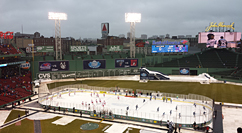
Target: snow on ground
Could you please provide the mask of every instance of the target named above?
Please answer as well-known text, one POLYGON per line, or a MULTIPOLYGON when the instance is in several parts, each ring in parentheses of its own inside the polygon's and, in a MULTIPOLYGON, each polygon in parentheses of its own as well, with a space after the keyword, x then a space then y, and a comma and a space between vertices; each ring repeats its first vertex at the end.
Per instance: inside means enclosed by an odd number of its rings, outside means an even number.
MULTIPOLYGON (((173 81, 186 82, 200 82, 205 81, 214 82, 218 82, 218 80, 217 80, 209 75, 210 74, 204 73, 203 73, 196 76, 179 75, 169 75, 170 80, 152 80, 155 81, 171 81, 175 82, 173 81)), ((85 79, 96 80, 94 79, 99 80, 128 80, 139 81, 140 79, 140 75, 127 75, 125 76, 115 76, 103 77, 99 77, 83 78, 85 79)))
POLYGON ((91 92, 91 90, 87 90, 83 91, 80 90, 74 93, 73 90, 69 95, 69 91, 62 92, 61 97, 56 97, 56 94, 52 98, 48 96, 48 100, 44 99, 41 103, 47 105, 58 106, 70 108, 76 107, 74 109, 91 110, 91 111, 96 110, 97 112, 105 110, 109 112, 110 110, 114 114, 126 115, 131 116, 149 119, 160 120, 164 121, 169 120, 175 122, 181 123, 192 124, 195 120, 197 124, 198 123, 202 123, 211 119, 210 115, 211 109, 209 106, 202 106, 201 101, 196 101, 188 99, 184 100, 185 99, 173 99, 171 103, 169 100, 167 102, 162 100, 161 97, 157 97, 155 101, 154 97, 151 101, 149 96, 143 95, 137 98, 129 97, 125 97, 125 94, 119 95, 119 93, 113 93, 113 92, 105 94, 105 96, 99 92, 97 97, 97 92, 91 92), (195 108, 194 102, 198 103, 195 108), (179 113, 181 117, 179 119, 179 113), (205 115, 202 113, 206 112, 205 115), (136 108, 137 105, 137 110, 136 108), (177 106, 177 111, 176 109, 177 106))

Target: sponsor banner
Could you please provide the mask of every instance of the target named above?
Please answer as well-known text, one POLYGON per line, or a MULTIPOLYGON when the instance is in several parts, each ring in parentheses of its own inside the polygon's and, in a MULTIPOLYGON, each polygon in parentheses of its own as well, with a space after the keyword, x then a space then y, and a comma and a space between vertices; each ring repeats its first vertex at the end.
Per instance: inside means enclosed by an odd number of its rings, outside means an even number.
POLYGON ((188 52, 188 45, 152 45, 152 53, 159 53, 174 52, 188 52))
POLYGON ((69 61, 52 61, 48 62, 39 62, 39 71, 68 71, 69 69, 69 61))
POLYGON ((123 46, 121 45, 108 45, 107 47, 107 51, 123 51, 123 46))
POLYGON ((36 46, 36 51, 39 52, 54 52, 54 46, 36 46))
POLYGON ((121 68, 134 67, 138 67, 138 59, 115 59, 115 67, 117 68, 121 68))
POLYGON ((88 51, 97 51, 97 46, 88 46, 88 51))
POLYGON ((180 72, 179 70, 180 74, 181 75, 189 75, 190 73, 190 69, 188 68, 180 68, 180 72))
POLYGON ((39 73, 37 76, 38 79, 51 79, 51 74, 49 73, 39 73))
POLYGON ((70 52, 83 52, 87 51, 87 47, 85 46, 70 46, 70 52))
POLYGON ((147 79, 145 80, 149 79, 149 73, 144 70, 145 69, 140 69, 140 80, 142 80, 147 79))
POLYGON ((106 67, 106 60, 84 60, 83 63, 83 69, 105 69, 106 67))
POLYGON ((26 47, 26 53, 36 53, 37 49, 36 51, 36 47, 26 47), (33 48, 33 49, 32 50, 32 48, 33 48))
POLYGON ((75 78, 76 77, 76 73, 74 72, 69 72, 67 73, 61 73, 61 77, 62 79, 69 78, 75 78))
POLYGON ((101 23, 101 33, 104 34, 108 35, 109 31, 109 23, 101 23))
POLYGON ((20 67, 23 69, 29 69, 30 67, 30 63, 29 62, 26 62, 21 64, 20 63, 20 67))

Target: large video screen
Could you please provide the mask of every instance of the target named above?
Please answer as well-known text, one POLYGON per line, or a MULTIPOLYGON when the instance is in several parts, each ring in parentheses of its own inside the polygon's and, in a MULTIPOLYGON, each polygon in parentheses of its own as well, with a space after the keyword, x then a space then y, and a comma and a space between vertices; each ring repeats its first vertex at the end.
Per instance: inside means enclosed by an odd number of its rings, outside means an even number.
POLYGON ((199 34, 198 43, 206 43, 207 45, 207 47, 220 48, 226 48, 230 47, 233 48, 238 47, 237 41, 240 41, 241 37, 241 32, 200 32, 199 34))
POLYGON ((188 45, 152 45, 152 53, 162 53, 177 52, 188 52, 188 45))

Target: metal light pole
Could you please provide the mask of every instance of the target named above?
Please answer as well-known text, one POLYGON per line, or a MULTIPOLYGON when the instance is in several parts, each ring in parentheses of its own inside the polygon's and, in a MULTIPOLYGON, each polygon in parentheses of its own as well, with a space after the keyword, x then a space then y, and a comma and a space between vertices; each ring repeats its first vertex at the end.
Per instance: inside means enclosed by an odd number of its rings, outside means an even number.
POLYGON ((139 13, 125 13, 125 22, 130 22, 130 58, 135 58, 135 23, 137 22, 141 22, 141 14, 139 13))
POLYGON ((67 14, 65 13, 61 13, 49 12, 48 17, 48 19, 55 20, 55 36, 56 52, 56 60, 62 60, 62 56, 61 41, 61 21, 59 20, 67 20, 67 14))

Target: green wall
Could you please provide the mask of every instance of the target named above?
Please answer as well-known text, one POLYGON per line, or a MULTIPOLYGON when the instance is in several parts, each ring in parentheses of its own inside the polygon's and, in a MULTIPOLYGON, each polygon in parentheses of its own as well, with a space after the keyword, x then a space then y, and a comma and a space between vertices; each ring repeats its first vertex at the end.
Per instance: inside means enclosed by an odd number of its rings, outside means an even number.
MULTIPOLYGON (((226 71, 231 70, 235 70, 232 68, 233 69, 223 68, 190 68, 190 70, 197 70, 197 74, 205 73, 214 72, 226 71)), ((163 73, 165 74, 172 75, 172 70, 178 70, 181 68, 177 67, 147 67, 147 69, 154 71, 158 71, 163 73)))

